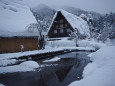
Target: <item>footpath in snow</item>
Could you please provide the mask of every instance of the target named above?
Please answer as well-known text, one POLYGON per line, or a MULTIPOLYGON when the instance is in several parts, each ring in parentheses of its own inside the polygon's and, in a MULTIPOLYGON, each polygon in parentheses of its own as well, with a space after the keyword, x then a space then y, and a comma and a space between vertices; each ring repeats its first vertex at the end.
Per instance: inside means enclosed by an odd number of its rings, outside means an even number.
POLYGON ((90 57, 91 55, 91 59, 93 62, 88 64, 85 68, 83 73, 83 77, 84 77, 82 80, 73 82, 68 86, 115 86, 115 80, 114 82, 115 78, 115 46, 108 46, 103 48, 102 48, 95 52, 89 55, 90 57))

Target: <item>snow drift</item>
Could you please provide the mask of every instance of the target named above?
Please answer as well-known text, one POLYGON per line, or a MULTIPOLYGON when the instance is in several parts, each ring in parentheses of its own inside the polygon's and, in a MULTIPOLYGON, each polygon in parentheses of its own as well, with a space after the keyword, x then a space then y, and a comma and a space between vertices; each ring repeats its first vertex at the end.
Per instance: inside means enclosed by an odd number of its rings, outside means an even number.
POLYGON ((36 68, 39 68, 39 64, 37 62, 33 61, 27 61, 20 64, 21 65, 10 66, 4 67, 0 67, 0 74, 10 73, 19 72, 24 72, 31 71, 35 71, 36 68))
POLYGON ((68 86, 115 86, 115 80, 114 82, 115 78, 115 51, 114 53, 115 49, 115 46, 107 46, 109 47, 105 47, 100 49, 94 53, 89 56, 91 56, 91 60, 94 62, 89 64, 85 67, 83 74, 84 78, 82 80, 73 82, 73 83, 68 86))

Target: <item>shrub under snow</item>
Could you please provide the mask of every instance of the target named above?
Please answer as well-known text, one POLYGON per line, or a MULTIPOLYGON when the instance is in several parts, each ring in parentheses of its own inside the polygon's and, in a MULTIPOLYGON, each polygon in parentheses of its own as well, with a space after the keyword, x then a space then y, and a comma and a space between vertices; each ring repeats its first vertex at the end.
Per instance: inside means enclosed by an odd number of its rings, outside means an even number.
POLYGON ((78 40, 78 42, 77 43, 79 47, 91 47, 96 49, 96 50, 103 47, 107 47, 105 46, 107 45, 101 42, 98 42, 94 40, 78 40))
POLYGON ((20 64, 20 66, 22 66, 30 68, 38 68, 39 66, 37 62, 33 61, 27 61, 20 64))

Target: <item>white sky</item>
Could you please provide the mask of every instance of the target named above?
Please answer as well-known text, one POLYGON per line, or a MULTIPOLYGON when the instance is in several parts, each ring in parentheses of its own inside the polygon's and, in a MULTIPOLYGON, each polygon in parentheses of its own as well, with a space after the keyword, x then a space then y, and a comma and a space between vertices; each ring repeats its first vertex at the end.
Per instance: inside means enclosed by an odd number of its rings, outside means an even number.
POLYGON ((115 13, 115 0, 26 0, 26 1, 30 7, 31 5, 32 7, 37 5, 40 4, 45 4, 51 6, 70 6, 78 8, 85 10, 97 12, 102 13, 102 14, 111 12, 111 11, 115 13))

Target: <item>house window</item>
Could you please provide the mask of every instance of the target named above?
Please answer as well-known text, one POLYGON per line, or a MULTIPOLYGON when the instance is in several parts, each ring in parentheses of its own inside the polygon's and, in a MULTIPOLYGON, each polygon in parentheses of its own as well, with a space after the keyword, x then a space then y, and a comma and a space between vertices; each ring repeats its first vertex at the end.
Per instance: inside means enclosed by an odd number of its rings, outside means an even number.
POLYGON ((63 33, 64 32, 63 29, 60 29, 60 33, 63 33))
POLYGON ((63 24, 60 24, 60 28, 63 28, 63 24))
POLYGON ((63 19, 62 20, 61 18, 60 23, 63 23, 63 19))
POLYGON ((66 27, 69 25, 65 24, 65 28, 66 27))
POLYGON ((58 25, 56 25, 56 28, 58 28, 58 25))
POLYGON ((71 31, 68 27, 67 32, 71 32, 71 31))
POLYGON ((57 30, 54 30, 55 35, 57 32, 57 30))

